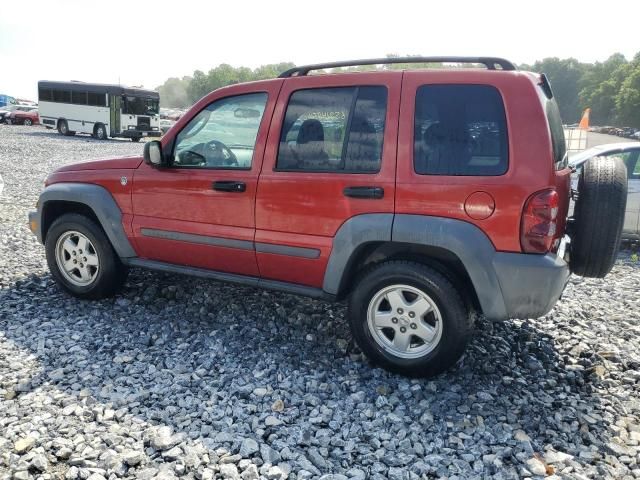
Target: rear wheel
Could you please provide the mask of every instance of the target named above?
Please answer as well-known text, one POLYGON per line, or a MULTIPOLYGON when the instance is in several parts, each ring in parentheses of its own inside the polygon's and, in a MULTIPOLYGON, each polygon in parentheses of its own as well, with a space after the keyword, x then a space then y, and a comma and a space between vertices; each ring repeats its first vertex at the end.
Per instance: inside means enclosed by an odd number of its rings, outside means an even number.
POLYGON ((97 123, 94 129, 94 135, 96 139, 101 140, 106 140, 107 138, 107 133, 105 125, 101 123, 97 123))
POLYGON ((131 141, 135 143, 139 142, 142 139, 139 137, 131 137, 131 141))
POLYGON ((442 274, 422 264, 403 261, 390 261, 378 265, 367 271, 360 279, 349 300, 348 315, 354 337, 360 347, 370 360, 388 370, 413 377, 433 376, 449 368, 461 357, 472 331, 472 318, 463 300, 454 285, 442 274))
POLYGON ((85 216, 77 214, 64 214, 54 221, 46 235, 45 246, 47 262, 52 275, 61 287, 76 297, 96 299, 111 296, 120 288, 126 279, 128 270, 121 262, 101 228, 93 221, 85 216))
POLYGON ((578 198, 576 202, 572 227, 570 265, 573 273, 586 277, 603 278, 610 272, 616 260, 620 245, 627 200, 627 171, 622 159, 615 157, 594 157, 583 165, 578 184, 578 198))
POLYGON ((32 120, 27 118, 27 120, 26 118, 23 122, 23 124, 26 126, 31 126, 33 124, 32 120))

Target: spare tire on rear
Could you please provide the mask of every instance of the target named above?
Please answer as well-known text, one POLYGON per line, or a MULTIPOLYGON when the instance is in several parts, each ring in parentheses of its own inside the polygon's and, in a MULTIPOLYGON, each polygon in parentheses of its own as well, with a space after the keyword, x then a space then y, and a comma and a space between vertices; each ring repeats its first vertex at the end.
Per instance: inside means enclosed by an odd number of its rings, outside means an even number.
POLYGON ((584 164, 578 181, 578 197, 576 201, 572 230, 570 264, 572 272, 580 276, 598 278, 604 278, 613 267, 619 250, 627 200, 627 176, 626 167, 620 157, 593 157, 584 164))

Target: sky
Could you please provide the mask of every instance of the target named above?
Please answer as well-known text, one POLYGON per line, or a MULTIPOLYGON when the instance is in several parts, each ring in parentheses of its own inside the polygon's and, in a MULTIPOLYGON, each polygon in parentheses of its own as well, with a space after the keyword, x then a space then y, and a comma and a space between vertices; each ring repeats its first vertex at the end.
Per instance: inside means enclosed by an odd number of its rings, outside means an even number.
POLYGON ((298 1, 266 1, 156 0, 149 2, 110 0, 103 2, 64 0, 0 0, 0 93, 36 100, 38 80, 78 80, 155 88, 169 77, 189 75, 196 69, 206 71, 221 63, 254 68, 263 64, 291 61, 300 64, 386 56, 391 53, 403 55, 483 55, 504 57, 516 63, 530 63, 546 57, 573 57, 585 62, 603 61, 617 51, 631 59, 640 48, 640 1, 634 0, 613 2, 538 0, 534 2, 486 0, 350 1, 346 0, 298 1))

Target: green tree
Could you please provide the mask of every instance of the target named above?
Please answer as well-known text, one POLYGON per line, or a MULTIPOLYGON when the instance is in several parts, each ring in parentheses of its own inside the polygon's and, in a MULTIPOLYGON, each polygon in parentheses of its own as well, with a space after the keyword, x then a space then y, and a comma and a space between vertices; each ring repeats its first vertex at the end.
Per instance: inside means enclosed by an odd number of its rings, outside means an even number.
POLYGON ((192 104, 200 98, 207 94, 212 90, 209 86, 208 77, 205 73, 200 70, 195 70, 191 80, 187 86, 187 91, 189 99, 189 104, 192 104))
MULTIPOLYGON (((550 81, 564 121, 570 123, 577 122, 583 109, 588 107, 592 108, 591 119, 593 124, 604 124, 640 127, 640 51, 629 63, 621 53, 614 54, 605 61, 592 64, 581 63, 575 59, 546 58, 531 65, 521 65, 520 69, 546 73, 550 81)), ((255 69, 221 64, 211 69, 206 73, 198 69, 191 75, 181 79, 173 77, 157 88, 160 93, 162 105, 168 107, 187 107, 211 91, 224 86, 236 83, 277 77, 280 73, 293 67, 294 63, 284 62, 283 63, 263 65, 255 69)), ((334 72, 430 68, 439 68, 438 64, 396 64, 377 66, 358 66, 335 69, 334 72)), ((387 58, 398 58, 398 54, 388 54, 387 58)), ((462 63, 461 67, 469 66, 462 63)))
POLYGON ((160 95, 161 101, 163 107, 175 107, 180 108, 185 107, 191 104, 189 94, 187 88, 191 81, 191 77, 184 77, 181 79, 173 77, 165 81, 165 83, 157 88, 160 95))
POLYGON ((615 98, 620 88, 622 78, 620 74, 624 69, 627 64, 626 58, 621 53, 616 53, 610 57, 604 62, 597 62, 587 67, 583 76, 580 82, 579 100, 581 109, 591 108, 591 123, 598 125, 609 125, 615 123, 616 119, 616 105, 615 98))
POLYGON ((640 59, 636 60, 625 69, 625 79, 623 80, 619 91, 615 98, 615 102, 617 111, 617 118, 621 125, 640 128, 640 59))
POLYGON ((560 110, 561 116, 564 122, 569 123, 577 122, 581 115, 581 111, 579 101, 579 87, 580 81, 588 65, 586 65, 573 58, 561 59, 554 57, 535 62, 532 66, 523 65, 520 69, 529 70, 546 74, 550 82, 560 110))
POLYGON ((246 67, 234 67, 228 64, 221 64, 211 69, 206 73, 200 70, 196 70, 191 77, 186 76, 180 79, 174 77, 170 78, 157 88, 160 94, 162 107, 175 107, 184 108, 188 107, 201 98, 217 88, 233 84, 250 81, 274 78, 284 71, 295 66, 290 62, 280 62, 282 63, 263 65, 253 70, 246 67))

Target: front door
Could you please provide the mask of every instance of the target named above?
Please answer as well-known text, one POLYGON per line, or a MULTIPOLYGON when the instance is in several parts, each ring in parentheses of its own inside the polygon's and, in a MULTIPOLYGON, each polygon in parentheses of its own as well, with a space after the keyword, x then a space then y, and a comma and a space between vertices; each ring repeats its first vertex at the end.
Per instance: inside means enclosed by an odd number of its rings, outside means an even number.
POLYGON ((148 259, 258 277, 258 271, 254 247, 255 222, 254 205, 257 183, 269 123, 281 80, 229 88, 202 103, 199 111, 186 121, 173 139, 163 139, 163 147, 171 150, 173 162, 170 168, 157 169, 144 164, 136 172, 134 179, 133 207, 134 211, 133 233, 140 256, 148 259))
POLYGON ((394 205, 397 123, 400 95, 401 71, 374 75, 360 74, 290 78, 285 80, 271 126, 256 201, 256 251, 261 277, 321 288, 327 263, 337 231, 347 220, 360 214, 377 213, 393 213, 394 205))

